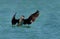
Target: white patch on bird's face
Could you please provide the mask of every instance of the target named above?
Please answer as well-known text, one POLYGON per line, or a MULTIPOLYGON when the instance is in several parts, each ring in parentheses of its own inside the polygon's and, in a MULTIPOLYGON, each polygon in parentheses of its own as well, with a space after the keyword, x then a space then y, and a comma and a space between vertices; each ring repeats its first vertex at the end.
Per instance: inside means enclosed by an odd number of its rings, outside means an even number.
POLYGON ((20 24, 24 18, 22 15, 19 21, 20 24))
POLYGON ((21 18, 22 19, 24 19, 23 15, 21 18))
POLYGON ((21 18, 24 19, 24 17, 21 18))
POLYGON ((32 23, 34 21, 31 20, 30 22, 32 23))

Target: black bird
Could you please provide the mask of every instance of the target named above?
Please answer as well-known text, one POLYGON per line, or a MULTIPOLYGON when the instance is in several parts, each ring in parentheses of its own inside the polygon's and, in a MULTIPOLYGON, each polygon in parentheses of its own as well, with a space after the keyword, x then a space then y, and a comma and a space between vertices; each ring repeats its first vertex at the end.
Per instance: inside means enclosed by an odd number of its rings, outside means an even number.
MULTIPOLYGON (((39 15, 39 11, 37 10, 36 12, 30 15, 27 19, 23 19, 23 23, 24 25, 27 24, 29 25, 30 24, 36 20, 36 19, 39 15)), ((13 17, 11 23, 12 21, 12 25, 16 25, 14 24, 19 23, 19 19, 17 19, 15 18, 16 12, 13 17)))

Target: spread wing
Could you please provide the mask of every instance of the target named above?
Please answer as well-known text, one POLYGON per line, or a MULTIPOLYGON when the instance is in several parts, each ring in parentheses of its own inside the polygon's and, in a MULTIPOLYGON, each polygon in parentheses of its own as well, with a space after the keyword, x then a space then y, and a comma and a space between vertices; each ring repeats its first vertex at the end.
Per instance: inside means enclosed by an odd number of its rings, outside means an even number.
POLYGON ((28 19, 33 22, 34 22, 39 15, 39 11, 37 10, 36 12, 30 15, 28 19))
POLYGON ((20 20, 15 18, 16 14, 15 12, 14 16, 13 16, 11 21, 12 25, 14 25, 19 22, 19 21, 20 20))

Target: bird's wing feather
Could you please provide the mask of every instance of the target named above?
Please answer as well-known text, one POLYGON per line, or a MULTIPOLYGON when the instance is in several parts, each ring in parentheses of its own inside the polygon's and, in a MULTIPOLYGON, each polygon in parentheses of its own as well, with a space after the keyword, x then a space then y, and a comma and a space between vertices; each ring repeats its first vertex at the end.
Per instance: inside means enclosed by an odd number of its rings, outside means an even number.
POLYGON ((39 11, 38 10, 34 13, 32 14, 27 18, 32 22, 36 21, 35 20, 39 15, 39 11))
POLYGON ((12 25, 14 25, 19 22, 19 21, 20 20, 15 18, 16 14, 16 12, 13 16, 11 23, 12 21, 12 25))

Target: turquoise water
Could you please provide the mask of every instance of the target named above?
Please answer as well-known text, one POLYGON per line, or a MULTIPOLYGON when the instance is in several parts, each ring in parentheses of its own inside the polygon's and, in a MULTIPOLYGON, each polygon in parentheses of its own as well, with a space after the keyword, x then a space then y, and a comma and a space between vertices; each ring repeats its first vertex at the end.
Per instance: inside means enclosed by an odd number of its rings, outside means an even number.
POLYGON ((60 39, 60 0, 0 0, 0 39, 60 39), (30 25, 29 24, 30 28, 24 27, 12 27, 11 22, 12 17, 16 11, 17 14, 16 15, 17 20, 19 18, 20 18, 21 15, 24 15, 26 19, 28 17, 30 17, 28 16, 36 11, 37 10, 41 11, 40 12, 40 15, 36 20, 35 22, 30 25))

